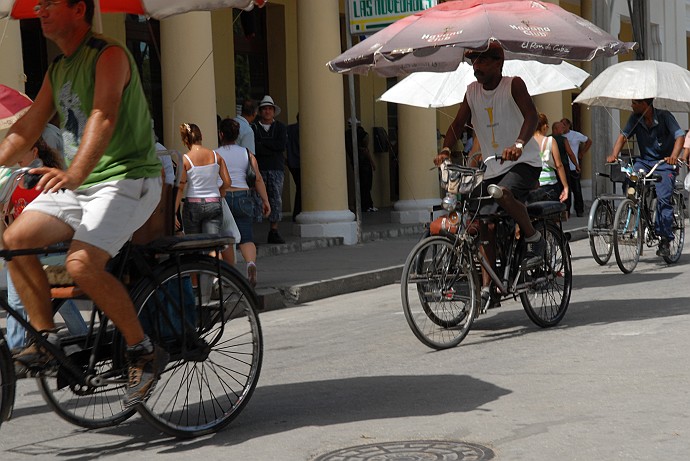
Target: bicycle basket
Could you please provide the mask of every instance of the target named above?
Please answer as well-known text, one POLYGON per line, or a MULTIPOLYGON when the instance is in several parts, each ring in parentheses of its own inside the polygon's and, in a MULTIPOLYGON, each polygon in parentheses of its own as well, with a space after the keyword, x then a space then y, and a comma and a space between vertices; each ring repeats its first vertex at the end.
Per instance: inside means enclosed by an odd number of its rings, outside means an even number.
POLYGON ((468 194, 482 182, 484 173, 479 169, 452 164, 443 164, 441 170, 441 180, 442 188, 453 194, 468 194))

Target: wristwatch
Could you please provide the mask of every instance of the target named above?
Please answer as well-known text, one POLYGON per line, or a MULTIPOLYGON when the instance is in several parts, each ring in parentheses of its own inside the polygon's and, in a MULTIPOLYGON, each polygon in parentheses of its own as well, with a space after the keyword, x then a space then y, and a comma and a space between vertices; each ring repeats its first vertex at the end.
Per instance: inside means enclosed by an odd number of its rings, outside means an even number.
POLYGON ((523 144, 521 141, 516 141, 514 145, 514 147, 518 149, 523 150, 524 145, 523 144))

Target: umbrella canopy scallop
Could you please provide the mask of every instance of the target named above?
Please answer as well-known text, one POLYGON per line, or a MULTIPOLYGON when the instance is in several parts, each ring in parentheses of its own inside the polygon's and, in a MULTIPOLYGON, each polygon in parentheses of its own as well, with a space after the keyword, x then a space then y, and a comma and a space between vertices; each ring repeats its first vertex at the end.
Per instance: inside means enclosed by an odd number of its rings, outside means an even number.
MULTIPOLYGON (((172 15, 193 11, 209 11, 217 9, 231 7, 235 8, 250 9, 255 6, 264 6, 266 0, 95 0, 99 2, 101 13, 126 13, 144 15, 158 19, 162 19, 172 15)), ((10 16, 16 19, 27 19, 36 17, 34 9, 38 0, 0 0, 0 18, 10 16)))
POLYGON ((32 104, 32 100, 24 94, 16 90, 5 85, 0 84, 0 129, 4 129, 8 128, 26 112, 32 104))
POLYGON ((679 112, 690 112, 690 71, 673 63, 650 60, 636 60, 620 62, 609 67, 599 74, 583 91, 573 102, 591 106, 600 106, 626 110, 630 110, 631 100, 636 99, 654 98, 654 107, 679 112))
POLYGON ((463 49, 484 50, 493 42, 500 44, 506 52, 507 59, 533 59, 557 63, 563 60, 589 61, 600 55, 610 56, 629 51, 637 44, 630 42, 623 42, 586 20, 551 3, 533 0, 457 0, 444 3, 399 20, 346 51, 328 63, 330 71, 364 73, 373 68, 381 76, 398 76, 420 71, 443 72, 455 70, 463 58, 463 49))

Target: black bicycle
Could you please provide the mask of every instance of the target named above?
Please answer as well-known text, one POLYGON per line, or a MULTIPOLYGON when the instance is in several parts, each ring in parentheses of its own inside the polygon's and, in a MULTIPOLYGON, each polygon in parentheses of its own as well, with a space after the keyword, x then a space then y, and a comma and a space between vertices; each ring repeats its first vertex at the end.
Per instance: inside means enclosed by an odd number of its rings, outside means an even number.
MULTIPOLYGON (((137 412, 157 429, 176 437, 192 437, 214 432, 228 425, 243 409, 251 397, 259 378, 263 353, 262 334, 257 310, 258 302, 253 290, 237 270, 208 254, 232 243, 232 239, 199 234, 199 236, 161 238, 146 245, 127 244, 110 263, 109 270, 127 286, 141 322, 150 338, 169 352, 171 359, 147 402, 127 409, 121 404, 128 376, 124 341, 107 317, 95 305, 91 311, 86 334, 78 336, 62 334, 60 347, 53 345, 0 298, 0 308, 16 319, 26 330, 29 337, 46 349, 57 359, 58 366, 34 372, 41 393, 50 407, 65 420, 86 428, 100 428, 119 424, 137 412)), ((0 330, 0 422, 9 420, 12 413, 16 383, 12 355, 0 330)), ((55 311, 67 299, 84 298, 79 288, 63 280, 52 291, 55 311)), ((9 260, 19 255, 60 253, 66 250, 65 244, 50 247, 16 251, 0 250, 0 257, 9 260)), ((30 168, 15 170, 0 190, 0 199, 9 197, 16 184, 30 168)))
POLYGON ((507 298, 519 298, 529 318, 537 325, 544 328, 557 325, 564 317, 568 307, 572 288, 572 270, 569 245, 561 224, 566 206, 559 202, 538 202, 527 205, 527 209, 536 229, 541 232, 547 244, 543 262, 536 267, 522 268, 520 264, 525 250, 524 239, 519 237, 514 221, 504 212, 487 216, 476 214, 477 202, 497 198, 502 191, 499 187, 489 185, 489 196, 471 198, 470 194, 482 181, 484 169, 445 164, 441 185, 448 191, 442 205, 449 213, 435 221, 438 225, 431 230, 432 235, 421 240, 408 255, 401 279, 401 293, 403 309, 408 323, 416 337, 424 344, 435 349, 443 349, 456 346, 466 337, 476 317, 486 312, 491 304, 507 298), (480 250, 482 243, 477 228, 480 223, 491 223, 497 227, 497 251, 496 266, 492 265, 480 250), (491 297, 481 304, 480 281, 482 267, 491 277, 491 297))

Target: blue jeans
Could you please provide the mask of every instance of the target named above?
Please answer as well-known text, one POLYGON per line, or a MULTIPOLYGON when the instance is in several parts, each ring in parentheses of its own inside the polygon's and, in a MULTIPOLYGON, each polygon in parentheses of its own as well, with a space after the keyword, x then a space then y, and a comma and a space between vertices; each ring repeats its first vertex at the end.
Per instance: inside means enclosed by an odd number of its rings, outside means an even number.
MULTIPOLYGON (((59 311, 71 335, 82 335, 87 333, 88 329, 86 324, 79 310, 72 300, 66 300, 62 305, 59 311)), ((10 349, 26 347, 26 342, 25 329, 13 316, 7 315, 7 342, 10 349)), ((7 279, 8 304, 14 311, 18 313, 27 321, 27 316, 26 312, 8 272, 7 279)))
MULTIPOLYGON (((656 216, 655 230, 658 236, 671 240, 674 240, 673 227, 673 208, 671 202, 671 198, 674 188, 675 178, 676 174, 670 165, 662 164, 654 172, 662 177, 661 181, 655 183, 657 199, 656 216)), ((654 161, 650 163, 638 160, 633 164, 634 171, 638 171, 642 169, 647 173, 653 165, 654 161)))

